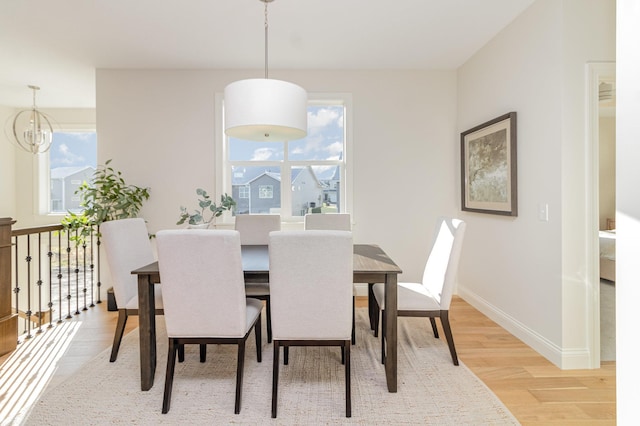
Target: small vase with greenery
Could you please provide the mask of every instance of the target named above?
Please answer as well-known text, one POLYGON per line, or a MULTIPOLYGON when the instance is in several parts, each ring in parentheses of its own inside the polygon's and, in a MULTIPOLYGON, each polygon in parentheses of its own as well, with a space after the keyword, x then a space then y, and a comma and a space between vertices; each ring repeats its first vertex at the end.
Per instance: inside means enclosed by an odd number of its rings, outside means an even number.
POLYGON ((121 172, 110 167, 111 159, 98 167, 90 182, 83 182, 74 193, 81 196, 82 212, 78 213, 69 212, 62 221, 63 228, 69 231, 78 231, 76 235, 71 238, 78 242, 82 242, 91 234, 93 227, 97 226, 106 221, 136 217, 142 205, 150 197, 150 189, 127 184, 122 176, 121 172))
POLYGON ((231 210, 236 204, 232 197, 225 193, 220 199, 220 204, 214 203, 205 189, 198 188, 195 193, 199 196, 198 203, 199 208, 190 213, 186 207, 182 206, 180 208, 180 216, 177 225, 181 225, 186 223, 193 227, 199 227, 208 228, 213 221, 218 217, 222 215, 224 211, 231 210))

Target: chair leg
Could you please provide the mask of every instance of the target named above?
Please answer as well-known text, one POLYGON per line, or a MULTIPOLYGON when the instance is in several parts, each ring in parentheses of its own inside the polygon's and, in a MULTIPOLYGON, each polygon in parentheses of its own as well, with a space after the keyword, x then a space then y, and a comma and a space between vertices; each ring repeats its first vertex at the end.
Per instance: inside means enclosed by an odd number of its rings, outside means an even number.
POLYGON ((279 348, 280 346, 278 341, 275 341, 273 347, 274 347, 273 360, 273 367, 272 390, 272 410, 271 417, 276 419, 277 415, 277 401, 278 387, 279 365, 279 348))
POLYGON ((444 310, 440 312, 440 317, 443 328, 445 335, 447 341, 454 365, 458 366, 459 364, 457 355, 450 326, 448 314, 448 310, 444 310))
POLYGON ((174 374, 176 357, 176 353, 178 348, 177 340, 169 338, 169 346, 167 359, 167 363, 165 383, 163 402, 162 413, 165 414, 169 411, 170 407, 171 394, 174 374))
POLYGON ((235 406, 235 414, 240 414, 241 400, 242 387, 243 379, 243 372, 245 352, 245 340, 240 338, 238 342, 237 367, 236 385, 235 406))
POLYGON ((284 355, 284 365, 288 365, 289 361, 289 346, 284 345, 283 347, 284 355))
POLYGON ((352 317, 352 329, 351 342, 354 346, 356 343, 356 337, 355 332, 356 334, 355 327, 355 300, 356 302, 355 295, 353 297, 352 317))
POLYGON ((386 355, 385 346, 385 341, 386 319, 386 315, 385 311, 382 311, 382 332, 380 333, 381 339, 381 364, 385 364, 386 355))
POLYGON ((370 329, 374 331, 374 302, 375 298, 373 294, 373 283, 369 283, 368 286, 368 309, 370 325, 370 329))
MULTIPOLYGON (((203 363, 206 361, 206 352, 207 348, 206 344, 200 344, 200 362, 203 363)), ((182 346, 183 350, 184 351, 184 345, 183 347, 182 346)), ((183 355, 182 355, 184 358, 184 353, 183 351, 183 355)))
POLYGON ((268 343, 272 343, 272 336, 271 315, 271 307, 270 298, 268 295, 265 300, 266 302, 267 323, 267 333, 268 343))
POLYGON ((373 303, 374 305, 374 309, 372 314, 373 316, 373 325, 374 337, 378 337, 379 333, 380 312, 380 308, 377 302, 374 297, 373 303))
POLYGON ((180 344, 176 346, 178 347, 177 348, 178 362, 182 363, 183 362, 184 362, 185 357, 184 344, 180 344))
POLYGON ((343 347, 344 351, 344 355, 345 373, 346 399, 346 417, 351 418, 351 389, 350 358, 350 345, 348 340, 343 347))
POLYGON ((254 330, 256 347, 256 351, 257 361, 260 362, 262 361, 262 357, 261 334, 261 313, 258 317, 254 326, 254 330))
POLYGON ((128 316, 126 309, 119 309, 118 314, 118 319, 115 332, 110 359, 110 362, 115 362, 119 351, 119 347, 122 339, 125 327, 127 322, 128 316))
POLYGON ((435 319, 434 317, 429 317, 429 318, 435 338, 439 338, 439 335, 435 319))

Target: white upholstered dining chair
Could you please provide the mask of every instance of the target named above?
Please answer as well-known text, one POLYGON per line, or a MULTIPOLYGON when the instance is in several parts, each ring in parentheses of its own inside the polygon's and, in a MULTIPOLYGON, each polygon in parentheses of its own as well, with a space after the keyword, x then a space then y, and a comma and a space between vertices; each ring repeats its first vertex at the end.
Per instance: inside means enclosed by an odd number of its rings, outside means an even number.
MULTIPOLYGON (((334 230, 351 231, 351 217, 349 213, 310 213, 312 214, 305 214, 304 223, 305 230, 334 230)), ((356 343, 355 326, 355 300, 356 290, 354 284, 353 293, 352 326, 352 334, 351 343, 355 345, 356 343)))
MULTIPOLYGON (((437 221, 434 239, 432 245, 423 274, 422 283, 398 282, 397 305, 397 317, 405 316, 418 317, 429 317, 435 338, 439 338, 435 318, 439 317, 442 325, 454 365, 459 365, 449 321, 449 310, 457 274, 466 225, 462 220, 451 218, 440 217, 437 221)), ((373 289, 376 305, 374 330, 377 337, 379 324, 379 313, 382 309, 382 362, 385 362, 385 338, 384 333, 385 327, 384 284, 374 284, 373 289)))
MULTIPOLYGON (((272 231, 279 231, 281 228, 281 220, 280 215, 273 214, 243 214, 235 216, 235 229, 240 232, 241 245, 269 245, 269 233, 272 231)), ((265 301, 266 306, 267 326, 267 340, 270 344, 272 340, 270 294, 269 283, 245 283, 245 287, 247 296, 265 301)))
POLYGON ((269 251, 274 356, 273 360, 272 417, 277 418, 279 362, 280 347, 284 348, 284 362, 288 365, 288 347, 293 346, 337 346, 341 348, 343 362, 345 366, 346 418, 351 416, 350 350, 353 279, 353 246, 351 233, 344 231, 280 231, 271 233, 269 251))
MULTIPOLYGON (((137 277, 130 272, 155 261, 145 222, 143 218, 129 218, 104 222, 100 225, 101 243, 104 248, 112 280, 115 299, 118 310, 118 317, 110 359, 110 363, 116 361, 127 320, 129 315, 138 315, 138 292, 137 277)), ((155 298, 156 314, 163 314, 162 291, 159 284, 155 284, 155 298)))
POLYGON ((304 220, 304 226, 305 230, 338 230, 351 231, 351 217, 349 213, 310 213, 305 215, 304 220))
POLYGON ((257 360, 261 363, 261 316, 262 304, 260 300, 246 297, 239 232, 231 230, 201 230, 187 229, 158 231, 157 236, 158 258, 163 289, 165 320, 169 345, 162 413, 168 413, 170 406, 176 356, 180 346, 190 344, 234 344, 238 346, 237 359, 235 403, 235 414, 240 412, 246 340, 253 329, 255 334, 257 360))

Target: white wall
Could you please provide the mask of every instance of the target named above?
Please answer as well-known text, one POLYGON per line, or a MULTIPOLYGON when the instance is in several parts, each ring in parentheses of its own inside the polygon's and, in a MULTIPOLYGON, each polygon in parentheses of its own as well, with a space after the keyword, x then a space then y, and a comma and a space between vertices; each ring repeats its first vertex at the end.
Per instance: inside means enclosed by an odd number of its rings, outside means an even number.
MULTIPOLYGON (((0 132, 0 218, 9 217, 15 218, 16 212, 15 185, 15 146, 7 138, 4 130, 0 132)), ((0 106, 0 123, 5 124, 15 112, 12 108, 0 106)))
POLYGON ((640 295, 638 264, 638 256, 640 252, 640 197, 638 197, 638 182, 640 182, 640 147, 637 136, 640 131, 640 121, 638 115, 640 108, 640 55, 637 42, 640 38, 640 3, 636 0, 618 0, 617 5, 617 107, 617 117, 616 131, 617 141, 617 224, 618 234, 617 241, 616 319, 617 333, 616 344, 617 422, 621 425, 632 425, 638 423, 638 401, 640 401, 640 370, 638 362, 640 358, 640 341, 638 337, 638 302, 640 295))
MULTIPOLYGON (((294 81, 312 93, 339 92, 352 93, 353 103, 353 123, 354 163, 354 241, 380 244, 404 270, 403 279, 420 279, 436 216, 456 212, 456 178, 458 172, 456 121, 456 71, 270 71, 270 77, 294 81)), ((112 165, 122 171, 128 182, 151 188, 151 198, 140 213, 147 220, 150 231, 175 227, 180 205, 193 205, 197 186, 213 190, 216 186, 214 140, 219 129, 215 128, 215 94, 222 92, 226 84, 237 79, 259 76, 259 71, 203 70, 102 70, 97 71, 97 99, 99 147, 99 163, 113 158, 112 165)))
POLYGON ((459 293, 475 306, 562 368, 586 368, 591 362, 587 324, 587 304, 591 284, 584 278, 587 266, 585 209, 586 137, 585 65, 589 61, 615 59, 615 1, 540 0, 535 3, 458 70, 458 128, 460 132, 510 111, 518 112, 518 218, 511 218, 465 212, 461 217, 469 223, 464 252, 474 255, 463 255, 459 281, 459 293), (548 205, 549 221, 541 221, 538 216, 539 204, 548 205))

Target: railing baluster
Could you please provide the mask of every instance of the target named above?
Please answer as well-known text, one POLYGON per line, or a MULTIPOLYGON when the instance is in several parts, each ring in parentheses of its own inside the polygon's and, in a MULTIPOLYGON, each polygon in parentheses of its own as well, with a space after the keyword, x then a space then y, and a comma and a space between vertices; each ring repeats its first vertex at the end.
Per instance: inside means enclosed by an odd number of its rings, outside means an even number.
POLYGON ((62 294, 62 290, 63 286, 62 281, 63 274, 62 273, 62 261, 63 257, 62 250, 62 233, 60 230, 58 233, 58 272, 57 276, 58 280, 58 303, 59 307, 58 318, 58 323, 62 323, 62 301, 63 299, 62 294))
POLYGON ((53 236, 50 230, 48 233, 48 249, 47 256, 49 260, 49 279, 48 277, 49 285, 49 301, 47 305, 49 309, 48 308, 49 314, 49 324, 47 328, 53 328, 53 322, 52 324, 53 318, 53 263, 52 238, 53 236))
POLYGON ((42 319, 43 314, 42 309, 42 282, 43 284, 42 275, 42 244, 41 233, 38 233, 38 251, 37 249, 38 257, 38 278, 37 282, 38 296, 38 306, 37 310, 38 318, 38 329, 36 335, 42 333, 42 319))
POLYGON ((98 304, 102 303, 101 296, 101 285, 102 287, 101 278, 101 269, 100 252, 101 240, 100 227, 98 224, 96 231, 97 243, 96 241, 97 263, 97 302, 98 304))
MULTIPOLYGON (((93 285, 94 279, 94 232, 91 232, 90 239, 90 261, 91 259, 90 266, 90 281, 93 285)), ((91 302, 90 307, 94 307, 95 306, 94 301, 94 287, 92 284, 90 288, 91 290, 91 302)))
POLYGON ((71 313, 71 263, 72 265, 71 258, 71 239, 70 241, 71 236, 69 232, 67 232, 67 245, 66 249, 67 255, 67 293, 66 297, 67 299, 67 314, 66 319, 72 318, 71 313))
POLYGON ((84 241, 82 247, 83 263, 82 261, 83 269, 83 290, 82 288, 83 296, 83 306, 82 310, 85 311, 88 309, 87 306, 87 269, 86 256, 87 248, 86 241, 84 241))
POLYGON ((20 313, 19 309, 20 305, 19 300, 20 287, 19 282, 19 270, 20 272, 19 263, 19 241, 17 236, 13 236, 14 240, 15 253, 14 257, 15 265, 14 273, 15 279, 15 285, 14 289, 15 299, 15 309, 16 309, 15 313, 18 314, 20 313))
POLYGON ((75 279, 75 293, 76 309, 73 315, 77 315, 80 313, 79 306, 79 250, 77 240, 78 236, 78 232, 76 229, 75 234, 76 239, 74 252, 75 254, 75 265, 74 269, 75 279))
POLYGON ((26 258, 27 266, 27 300, 26 323, 27 328, 26 332, 27 334, 26 338, 28 339, 32 337, 31 332, 31 313, 32 315, 31 306, 31 254, 30 233, 27 237, 27 254, 26 258))

